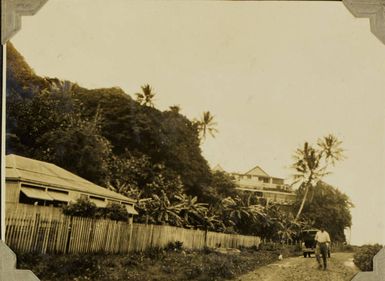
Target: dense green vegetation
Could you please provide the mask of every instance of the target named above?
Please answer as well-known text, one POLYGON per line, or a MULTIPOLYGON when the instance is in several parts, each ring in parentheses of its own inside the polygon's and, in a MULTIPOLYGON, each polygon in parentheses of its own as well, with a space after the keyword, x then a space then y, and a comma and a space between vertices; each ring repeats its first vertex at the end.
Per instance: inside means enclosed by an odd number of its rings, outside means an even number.
MULTIPOLYGON (((155 107, 154 98, 158 93, 149 85, 143 85, 133 98, 119 88, 87 89, 68 81, 37 76, 11 44, 7 44, 8 63, 7 74, 7 152, 53 163, 93 182, 132 198, 136 200, 136 208, 140 214, 134 218, 137 222, 163 224, 260 236, 278 241, 292 241, 302 228, 327 224, 327 229, 333 225, 332 236, 339 240, 344 240, 343 229, 351 225, 348 197, 331 187, 314 188, 325 172, 321 163, 322 159, 333 162, 339 158, 339 142, 330 135, 318 144, 319 149, 313 149, 306 142, 304 148, 296 151, 297 159, 294 167, 303 183, 297 195, 301 200, 291 209, 261 202, 255 195, 238 192, 231 176, 223 172, 212 172, 202 154, 200 144, 208 137, 218 133, 214 116, 208 111, 203 112, 201 118, 192 120, 180 113, 180 107, 174 105, 164 112, 155 107), (338 225, 330 220, 331 216, 338 221, 338 225), (327 203, 324 210, 319 202, 327 203), (307 193, 313 194, 309 200, 307 193), (298 209, 297 218, 293 215, 298 209)), ((68 212, 95 215, 98 211, 88 202, 79 202, 66 208, 68 212)), ((119 211, 112 208, 107 216, 119 211)))
MULTIPOLYGON (((309 202, 304 207, 301 215, 315 227, 318 228, 325 227, 334 241, 345 241, 344 228, 352 226, 352 219, 350 209, 353 205, 347 195, 335 188, 321 181, 316 184, 314 190, 310 191, 309 202)), ((299 195, 293 207, 297 210, 301 202, 302 195, 304 191, 300 188, 297 192, 299 195)))

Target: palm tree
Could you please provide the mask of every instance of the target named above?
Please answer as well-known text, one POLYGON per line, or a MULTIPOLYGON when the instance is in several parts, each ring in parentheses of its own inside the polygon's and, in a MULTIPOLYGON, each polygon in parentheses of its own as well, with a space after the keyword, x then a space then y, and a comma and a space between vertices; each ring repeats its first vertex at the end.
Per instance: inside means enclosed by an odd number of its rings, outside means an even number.
POLYGON ((138 102, 142 105, 150 107, 154 107, 154 105, 153 101, 156 94, 153 92, 153 88, 148 84, 141 86, 142 92, 143 93, 136 93, 137 101, 138 102))
POLYGON ((298 148, 293 156, 294 160, 292 167, 296 172, 294 176, 295 180, 293 184, 300 183, 299 191, 303 194, 303 198, 295 219, 297 221, 302 211, 308 195, 309 191, 313 192, 317 182, 323 178, 326 175, 330 173, 328 169, 330 165, 334 166, 336 162, 344 158, 343 152, 344 150, 339 146, 343 143, 334 136, 330 134, 330 135, 318 140, 316 148, 305 142, 303 148, 298 148))
POLYGON ((214 116, 208 111, 205 111, 205 113, 204 111, 200 120, 196 121, 200 135, 201 139, 205 139, 208 133, 213 137, 215 137, 215 134, 219 131, 215 128, 217 124, 214 120, 214 116))

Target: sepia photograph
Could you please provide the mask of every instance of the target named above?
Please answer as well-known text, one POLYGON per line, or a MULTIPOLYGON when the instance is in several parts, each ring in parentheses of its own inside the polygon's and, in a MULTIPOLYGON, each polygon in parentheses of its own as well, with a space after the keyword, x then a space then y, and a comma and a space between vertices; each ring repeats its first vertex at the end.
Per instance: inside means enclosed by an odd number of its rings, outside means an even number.
POLYGON ((250 281, 316 281, 383 280, 385 255, 385 109, 385 7, 382 0, 316 1, 221 1, 33 0, 3 0, 2 5, 2 63, 3 67, 2 112, 3 128, 1 206, 0 281, 32 280, 51 281, 177 281, 181 280, 212 281, 227 280, 250 281))

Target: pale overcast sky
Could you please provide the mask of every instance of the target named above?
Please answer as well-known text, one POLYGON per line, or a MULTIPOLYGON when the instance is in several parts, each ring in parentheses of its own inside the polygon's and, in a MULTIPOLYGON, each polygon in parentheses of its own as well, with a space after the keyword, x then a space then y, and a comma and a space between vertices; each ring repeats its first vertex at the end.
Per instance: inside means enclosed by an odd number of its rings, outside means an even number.
POLYGON ((37 74, 69 80, 90 88, 119 86, 131 95, 139 90, 141 85, 148 83, 156 90, 156 106, 163 110, 174 104, 180 105, 183 113, 190 118, 199 117, 203 111, 210 110, 216 117, 219 133, 215 139, 208 139, 202 146, 204 155, 212 166, 219 164, 227 171, 245 171, 258 164, 272 176, 289 177, 292 152, 306 140, 312 142, 331 132, 342 140, 348 158, 337 166, 326 180, 349 195, 356 207, 352 211, 353 216, 352 243, 358 244, 379 242, 385 244, 384 133, 385 46, 370 32, 368 19, 355 19, 340 2, 259 2, 171 1, 81 0, 50 0, 34 17, 24 17, 22 30, 11 40, 37 74))

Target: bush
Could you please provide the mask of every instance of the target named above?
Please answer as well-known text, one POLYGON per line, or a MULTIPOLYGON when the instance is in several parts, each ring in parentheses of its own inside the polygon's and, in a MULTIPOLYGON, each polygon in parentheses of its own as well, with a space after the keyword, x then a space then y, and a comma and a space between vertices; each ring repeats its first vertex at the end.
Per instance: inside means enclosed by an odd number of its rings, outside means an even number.
POLYGON ((103 217, 109 219, 117 221, 127 221, 129 217, 129 215, 126 209, 123 205, 115 203, 110 203, 105 207, 107 208, 99 208, 98 213, 98 215, 103 217))
POLYGON ((382 246, 378 244, 374 244, 376 245, 362 245, 354 255, 354 263, 360 270, 365 271, 372 271, 373 269, 373 259, 376 254, 382 249, 382 246))
POLYGON ((87 217, 93 217, 96 215, 97 209, 96 204, 92 202, 87 198, 80 198, 74 203, 70 203, 69 205, 65 206, 62 208, 63 214, 70 216, 87 217))
POLYGON ((116 203, 110 203, 104 208, 99 208, 92 202, 87 198, 80 198, 74 203, 71 202, 68 206, 63 206, 62 211, 64 215, 71 216, 81 217, 98 218, 104 218, 117 221, 127 221, 129 217, 129 214, 124 206, 116 203))
POLYGON ((147 248, 144 252, 144 256, 152 260, 163 260, 165 256, 165 250, 159 247, 150 247, 152 248, 147 248))
POLYGON ((166 250, 171 251, 179 251, 183 250, 183 242, 179 241, 174 241, 176 242, 169 242, 165 248, 166 250))

